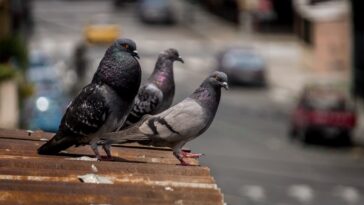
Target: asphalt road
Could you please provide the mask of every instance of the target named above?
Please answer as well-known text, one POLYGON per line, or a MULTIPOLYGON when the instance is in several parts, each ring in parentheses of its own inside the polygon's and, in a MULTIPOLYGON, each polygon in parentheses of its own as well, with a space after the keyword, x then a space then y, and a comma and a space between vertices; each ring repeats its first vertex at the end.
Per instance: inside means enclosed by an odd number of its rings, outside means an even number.
MULTIPOLYGON (((336 148, 320 146, 304 146, 298 143, 292 143, 286 137, 290 99, 276 101, 276 85, 285 75, 279 76, 273 66, 269 66, 271 78, 271 88, 265 89, 233 88, 228 91, 223 91, 220 107, 214 122, 208 131, 200 137, 187 145, 195 152, 200 152, 206 154, 201 160, 201 164, 209 166, 224 194, 227 204, 292 205, 306 204, 325 205, 364 204, 364 166, 361 148, 356 147, 342 148, 336 148)), ((53 58, 62 62, 63 68, 68 67, 73 47, 83 38, 83 27, 94 14, 103 13, 120 25, 122 29, 122 35, 135 39, 138 45, 144 77, 148 76, 151 72, 158 53, 164 49, 171 47, 177 48, 185 60, 186 64, 175 63, 176 89, 175 103, 179 101, 191 93, 214 68, 214 56, 217 51, 235 43, 229 40, 230 33, 226 32, 212 40, 200 34, 217 32, 222 28, 211 28, 205 31, 198 31, 191 29, 187 22, 172 27, 144 25, 137 20, 134 10, 130 7, 120 10, 115 10, 108 1, 35 1, 34 8, 35 21, 37 25, 31 44, 31 48, 45 51, 51 54, 53 58)), ((92 75, 105 49, 101 46, 91 46, 89 54, 90 64, 89 76, 92 75)), ((276 59, 286 58, 273 51, 270 61, 274 65, 276 59)), ((279 65, 284 68, 290 66, 287 61, 279 61, 279 65)), ((63 78, 67 83, 72 76, 64 74, 63 78)), ((257 39, 257 45, 262 43, 257 39)))

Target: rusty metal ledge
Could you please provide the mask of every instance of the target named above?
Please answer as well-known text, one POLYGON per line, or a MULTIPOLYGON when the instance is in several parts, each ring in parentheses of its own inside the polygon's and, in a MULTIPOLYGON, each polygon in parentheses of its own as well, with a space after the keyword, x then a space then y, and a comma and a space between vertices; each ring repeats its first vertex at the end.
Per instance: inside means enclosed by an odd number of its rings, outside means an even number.
POLYGON ((198 161, 194 160, 189 161, 197 166, 187 167, 176 165, 178 162, 168 148, 154 148, 133 144, 125 146, 113 146, 112 153, 115 157, 115 161, 94 161, 92 152, 89 147, 70 148, 66 153, 56 156, 43 156, 36 153, 38 147, 54 135, 40 131, 30 133, 25 130, 0 130, 0 204, 136 204, 224 204, 223 196, 210 173, 209 167, 198 166, 198 161))

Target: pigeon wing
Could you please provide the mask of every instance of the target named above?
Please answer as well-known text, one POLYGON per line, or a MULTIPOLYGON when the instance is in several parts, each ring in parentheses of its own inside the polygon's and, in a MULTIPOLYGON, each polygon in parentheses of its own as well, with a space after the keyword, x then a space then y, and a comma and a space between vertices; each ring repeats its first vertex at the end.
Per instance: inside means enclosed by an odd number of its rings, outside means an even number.
POLYGON ((102 89, 101 86, 94 84, 90 84, 82 90, 80 94, 76 98, 68 107, 65 114, 62 119, 60 127, 60 131, 63 135, 80 136, 86 136, 96 132, 105 122, 109 114, 109 108, 107 104, 106 100, 102 93, 102 89))
POLYGON ((141 88, 136 98, 134 106, 127 119, 125 125, 129 126, 139 121, 144 115, 148 114, 152 114, 158 107, 162 101, 163 99, 163 94, 161 90, 156 86, 153 84, 147 84, 141 88))
POLYGON ((207 121, 205 118, 204 111, 200 104, 199 104, 193 99, 188 98, 183 101, 159 114, 151 117, 142 124, 139 129, 144 134, 156 139, 162 139, 168 141, 175 141, 184 140, 191 137, 196 137, 200 131, 206 127, 207 121))

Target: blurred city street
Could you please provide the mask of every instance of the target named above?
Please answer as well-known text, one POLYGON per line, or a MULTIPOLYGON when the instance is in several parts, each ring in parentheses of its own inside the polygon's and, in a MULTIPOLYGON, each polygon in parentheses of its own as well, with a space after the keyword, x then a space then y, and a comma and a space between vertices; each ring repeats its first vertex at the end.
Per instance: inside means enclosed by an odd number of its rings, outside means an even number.
MULTIPOLYGON (((298 93, 307 82, 324 81, 334 79, 345 87, 348 83, 349 72, 321 75, 304 68, 300 57, 304 51, 294 35, 286 34, 250 34, 231 24, 225 22, 198 7, 194 7, 183 1, 176 1, 176 5, 180 10, 179 16, 182 20, 177 25, 145 25, 138 20, 134 5, 127 5, 117 9, 108 1, 54 1, 36 0, 34 4, 34 32, 29 42, 31 50, 40 50, 51 56, 56 63, 57 72, 65 88, 69 90, 71 85, 77 80, 71 68, 74 50, 77 44, 84 40, 84 27, 94 15, 103 14, 121 27, 121 37, 132 38, 137 43, 144 80, 152 73, 158 53, 168 48, 176 48, 184 60, 185 64, 175 63, 174 67, 176 84, 176 93, 174 104, 192 93, 207 75, 216 69, 216 56, 218 52, 230 47, 242 46, 254 48, 267 62, 267 87, 260 88, 231 86, 231 90, 223 91, 219 109, 216 117, 210 128, 202 136, 186 145, 193 151, 206 154, 201 159, 201 164, 209 166, 211 171, 223 193, 226 204, 289 205, 304 204, 321 205, 364 204, 364 151, 361 147, 359 135, 354 138, 355 146, 339 147, 307 145, 292 141, 287 137, 290 111, 298 97, 298 93), (187 8, 194 8, 190 13, 184 13, 187 8), (187 15, 192 15, 187 19, 183 17, 187 15)), ((88 63, 84 85, 89 82, 106 50, 106 46, 96 45, 88 45, 87 57, 88 63)))

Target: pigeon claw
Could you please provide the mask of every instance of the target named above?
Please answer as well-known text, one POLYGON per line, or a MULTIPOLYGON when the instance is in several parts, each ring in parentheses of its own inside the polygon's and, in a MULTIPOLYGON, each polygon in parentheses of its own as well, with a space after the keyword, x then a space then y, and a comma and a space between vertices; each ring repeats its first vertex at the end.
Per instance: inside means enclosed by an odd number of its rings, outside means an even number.
POLYGON ((182 157, 185 158, 192 158, 196 159, 199 158, 205 154, 199 153, 192 153, 182 152, 182 157))
POLYGON ((184 158, 186 158, 183 153, 185 152, 177 153, 178 152, 173 152, 174 156, 180 161, 180 164, 178 165, 185 166, 194 166, 194 165, 189 163, 184 160, 184 158))
POLYGON ((186 158, 190 158, 197 159, 204 155, 205 154, 197 153, 187 153, 183 156, 186 158))

